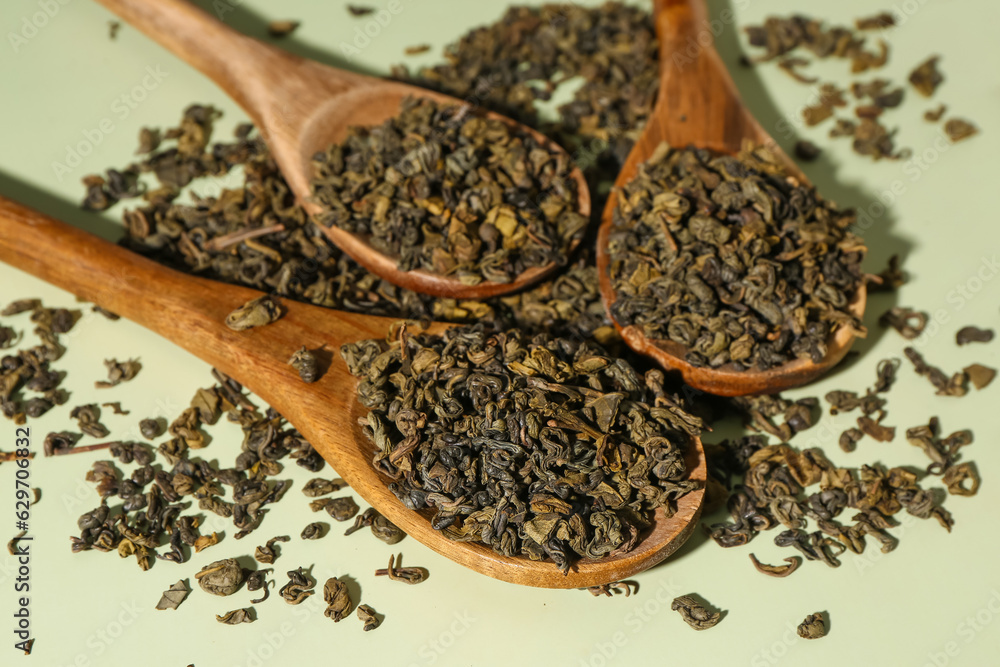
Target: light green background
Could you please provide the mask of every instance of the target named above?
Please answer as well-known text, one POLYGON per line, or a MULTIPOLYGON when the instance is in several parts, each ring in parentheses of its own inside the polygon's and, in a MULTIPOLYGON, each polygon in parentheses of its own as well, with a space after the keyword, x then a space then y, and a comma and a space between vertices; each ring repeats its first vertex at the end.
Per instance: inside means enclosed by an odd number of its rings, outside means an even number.
MULTIPOLYGON (((899 428, 892 444, 864 440, 854 454, 841 453, 836 436, 852 423, 849 417, 830 418, 792 441, 797 447, 822 446, 835 464, 927 465, 922 453, 906 443, 902 431, 938 414, 945 433, 971 427, 976 441, 962 455, 976 462, 985 480, 978 497, 946 499, 957 523, 949 536, 936 522, 902 517, 899 548, 884 557, 871 543, 863 556, 845 555, 839 570, 808 562, 788 579, 768 579, 752 570, 747 553, 773 563, 788 555, 763 534, 748 547, 723 550, 698 534, 669 562, 637 577, 641 589, 634 597, 593 598, 585 592, 537 590, 493 581, 451 563, 411 539, 389 548, 366 533, 343 538, 341 525, 319 542, 301 542, 297 533, 314 518, 298 489, 311 475, 291 464, 286 469, 297 485, 251 538, 236 544, 231 524, 219 523, 225 539, 181 566, 160 561, 147 573, 109 553, 70 554, 68 538, 79 515, 98 503, 82 473, 100 453, 34 460, 31 478, 44 494, 33 514, 32 608, 35 651, 25 664, 231 667, 261 665, 690 665, 990 665, 1000 660, 1000 571, 997 567, 1000 455, 997 399, 1000 383, 962 398, 942 398, 905 363, 889 398, 889 423, 899 428), (211 615, 249 604, 246 590, 224 600, 195 591, 178 611, 153 611, 162 590, 214 559, 248 554, 258 542, 281 532, 295 536, 276 563, 279 572, 312 563, 320 583, 333 574, 351 576, 362 600, 387 617, 380 630, 364 634, 355 616, 336 625, 322 615, 320 594, 298 608, 274 598, 257 606, 259 619, 254 625, 219 627, 211 615), (692 632, 668 606, 672 597, 694 591, 728 612, 721 625, 704 633, 692 632), (431 578, 419 587, 407 587, 371 575, 399 550, 405 563, 429 567, 431 578), (798 639, 792 629, 809 613, 822 610, 832 617, 829 637, 813 642, 798 639)), ((910 68, 933 51, 941 54, 946 80, 931 104, 908 90, 904 106, 886 116, 920 161, 871 163, 825 137, 828 126, 801 130, 794 120, 814 92, 771 67, 744 69, 735 65, 741 33, 733 24, 720 25, 719 47, 751 109, 787 150, 797 137, 812 138, 826 148, 821 160, 803 168, 828 197, 871 214, 864 235, 871 249, 868 270, 880 271, 889 255, 900 252, 913 279, 897 295, 872 297, 860 359, 794 397, 870 386, 878 359, 900 355, 905 341, 874 322, 893 301, 936 314, 919 346, 931 362, 950 372, 975 361, 1000 367, 1000 342, 956 348, 953 333, 966 324, 997 327, 1000 298, 997 215, 1000 91, 996 71, 1000 4, 986 1, 909 0, 895 5, 905 24, 885 34, 892 47, 890 65, 876 74, 902 82, 910 68), (981 126, 982 134, 953 148, 920 115, 939 101, 981 126)), ((0 14, 0 194, 115 239, 121 206, 101 217, 79 211, 82 175, 128 163, 141 125, 172 126, 189 102, 211 103, 225 110, 224 132, 245 116, 206 79, 128 26, 109 41, 106 11, 88 0, 4 0, 0 14), (56 165, 102 124, 111 128, 67 175, 56 165)), ((37 448, 46 432, 70 427, 69 406, 95 400, 120 400, 132 415, 104 417, 115 438, 135 438, 138 417, 178 414, 197 387, 211 384, 207 365, 131 322, 88 316, 69 335, 69 353, 55 365, 67 371, 71 402, 31 424, 37 448), (135 381, 97 394, 90 384, 104 374, 102 358, 139 356, 145 368, 135 381)), ((297 52, 381 74, 400 60, 415 65, 437 62, 440 48, 469 28, 499 18, 505 3, 464 0, 402 0, 403 10, 348 64, 339 50, 366 21, 349 17, 341 1, 240 2, 223 18, 245 32, 260 36, 268 19, 295 18, 304 24, 285 44, 297 52), (405 58, 404 46, 432 43, 429 54, 405 58)), ((2 553, 0 568, 0 665, 22 664, 9 628, 15 601, 13 559, 2 553)), ((74 306, 74 297, 0 264, 0 300, 39 296, 52 306, 74 306)), ((739 26, 800 9, 800 2, 735 0, 709 3, 712 16, 733 7, 739 26)), ((824 18, 842 23, 890 6, 853 0, 822 4, 824 18)), ((0 466, 0 530, 13 535, 13 464, 0 466)), ((237 428, 221 423, 207 455, 229 462, 241 442, 237 428)), ((846 80, 846 62, 814 64, 824 79, 846 80)), ((11 450, 14 426, 0 422, 0 449, 11 450)), ((208 182, 202 192, 237 184, 233 177, 208 182)))

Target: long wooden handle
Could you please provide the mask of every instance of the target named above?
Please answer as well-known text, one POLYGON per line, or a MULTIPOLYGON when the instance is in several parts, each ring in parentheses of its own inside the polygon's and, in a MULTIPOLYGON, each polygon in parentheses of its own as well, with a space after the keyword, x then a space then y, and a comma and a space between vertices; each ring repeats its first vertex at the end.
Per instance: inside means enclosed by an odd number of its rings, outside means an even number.
POLYGON ((171 339, 171 330, 187 326, 176 312, 182 308, 189 317, 204 319, 214 317, 219 306, 217 292, 201 289, 193 289, 189 278, 127 250, 5 198, 0 197, 0 260, 148 327, 171 339))
MULTIPOLYGON (((661 83, 655 117, 662 125, 663 140, 675 146, 695 145, 725 152, 737 150, 744 138, 767 140, 766 136, 746 109, 725 66, 714 47, 714 33, 718 28, 709 21, 704 0, 656 0, 656 19, 660 50, 661 83)), ((720 23, 722 29, 734 29, 720 23)))
MULTIPOLYGON (((301 121, 303 115, 297 108, 319 103, 333 92, 341 92, 361 84, 366 79, 351 73, 318 64, 241 34, 185 0, 97 0, 105 7, 213 80, 246 111, 262 132, 284 129, 301 121), (323 70, 323 77, 309 76, 319 69, 323 70)), ((218 5, 231 8, 226 2, 218 5)))

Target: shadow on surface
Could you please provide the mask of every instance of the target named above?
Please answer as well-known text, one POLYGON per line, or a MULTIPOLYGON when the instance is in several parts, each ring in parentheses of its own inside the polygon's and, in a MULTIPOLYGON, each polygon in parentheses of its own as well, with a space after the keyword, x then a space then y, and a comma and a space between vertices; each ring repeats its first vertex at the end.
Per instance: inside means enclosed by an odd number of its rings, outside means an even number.
MULTIPOLYGON (((38 188, 21 180, 15 176, 0 170, 0 195, 20 204, 30 207, 59 221, 94 234, 107 241, 116 242, 122 237, 123 229, 121 225, 106 219, 100 214, 82 209, 78 203, 69 201, 38 188)), ((81 202, 86 191, 81 184, 80 191, 81 202)))

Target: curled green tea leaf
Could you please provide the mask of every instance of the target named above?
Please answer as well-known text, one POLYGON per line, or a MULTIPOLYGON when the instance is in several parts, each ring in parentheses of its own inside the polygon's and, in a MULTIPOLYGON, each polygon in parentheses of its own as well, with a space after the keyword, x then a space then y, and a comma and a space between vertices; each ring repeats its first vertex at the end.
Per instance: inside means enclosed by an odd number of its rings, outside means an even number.
POLYGON ((231 312, 226 318, 225 323, 231 330, 240 331, 266 325, 278 320, 282 314, 282 308, 275 299, 269 295, 265 295, 250 301, 231 312))

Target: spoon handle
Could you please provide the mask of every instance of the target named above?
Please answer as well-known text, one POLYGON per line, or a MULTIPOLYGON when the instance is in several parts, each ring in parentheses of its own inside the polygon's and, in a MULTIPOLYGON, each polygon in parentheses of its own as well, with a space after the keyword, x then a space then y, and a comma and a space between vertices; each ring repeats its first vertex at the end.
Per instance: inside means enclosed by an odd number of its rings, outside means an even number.
POLYGON ((656 0, 656 21, 659 40, 661 71, 657 108, 651 120, 661 125, 660 132, 663 140, 676 147, 691 145, 729 153, 739 150, 743 139, 749 138, 760 143, 772 143, 744 106, 723 61, 714 47, 714 33, 719 30, 736 29, 732 22, 709 22, 704 0, 656 0))
POLYGON ((296 128, 314 106, 329 98, 331 93, 343 92, 364 83, 365 77, 322 65, 241 34, 185 0, 96 0, 105 7, 210 78, 245 110, 264 135, 296 128), (321 70, 323 76, 313 76, 321 70))

